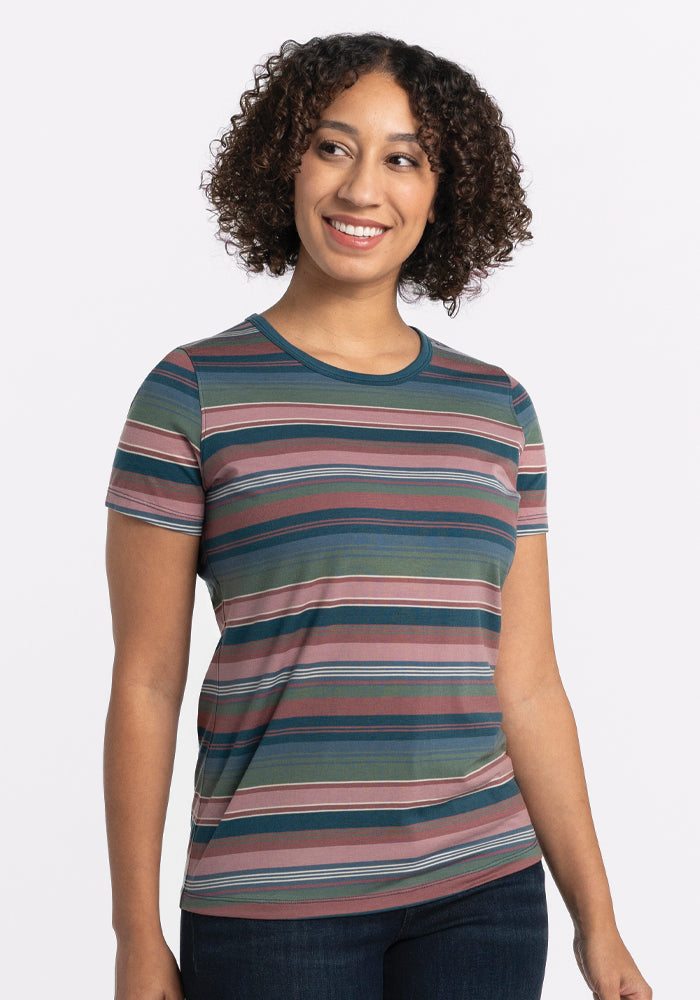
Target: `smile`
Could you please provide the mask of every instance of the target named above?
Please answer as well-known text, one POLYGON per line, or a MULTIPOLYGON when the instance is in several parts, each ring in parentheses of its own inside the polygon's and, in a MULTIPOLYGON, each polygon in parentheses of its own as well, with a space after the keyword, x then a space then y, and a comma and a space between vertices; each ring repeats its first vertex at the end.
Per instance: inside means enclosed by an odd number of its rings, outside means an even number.
POLYGON ((375 237, 386 231, 386 227, 366 226, 359 226, 347 224, 334 219, 325 220, 336 230, 347 235, 362 238, 368 238, 375 237))

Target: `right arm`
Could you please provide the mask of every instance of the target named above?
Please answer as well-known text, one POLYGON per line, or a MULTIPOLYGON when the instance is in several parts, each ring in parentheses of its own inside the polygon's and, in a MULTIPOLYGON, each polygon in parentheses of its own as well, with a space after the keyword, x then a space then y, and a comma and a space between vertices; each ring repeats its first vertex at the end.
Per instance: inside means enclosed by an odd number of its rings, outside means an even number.
POLYGON ((115 1000, 183 1000, 178 968, 162 934, 159 912, 159 874, 162 839, 174 757, 178 717, 186 679, 199 538, 109 510, 107 538, 107 567, 115 646, 112 689, 106 725, 104 763, 106 817, 113 900, 113 925, 117 939, 115 1000))

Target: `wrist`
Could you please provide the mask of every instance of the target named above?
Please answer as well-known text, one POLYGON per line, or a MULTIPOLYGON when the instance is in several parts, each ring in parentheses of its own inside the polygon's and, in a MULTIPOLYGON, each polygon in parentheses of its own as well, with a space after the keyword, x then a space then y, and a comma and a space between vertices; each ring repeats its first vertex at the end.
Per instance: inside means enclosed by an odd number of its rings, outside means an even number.
POLYGON ((135 944, 140 948, 158 946, 165 941, 159 918, 146 919, 114 921, 113 926, 118 948, 132 948, 135 944))
POLYGON ((589 938, 596 936, 619 935, 612 906, 592 908, 585 907, 581 909, 575 907, 570 909, 570 913, 574 927, 576 937, 589 938))
POLYGON ((547 861, 560 893, 572 920, 577 935, 588 937, 593 934, 607 934, 618 931, 608 882, 599 852, 591 858, 585 858, 580 865, 566 864, 554 864, 547 854, 547 861))

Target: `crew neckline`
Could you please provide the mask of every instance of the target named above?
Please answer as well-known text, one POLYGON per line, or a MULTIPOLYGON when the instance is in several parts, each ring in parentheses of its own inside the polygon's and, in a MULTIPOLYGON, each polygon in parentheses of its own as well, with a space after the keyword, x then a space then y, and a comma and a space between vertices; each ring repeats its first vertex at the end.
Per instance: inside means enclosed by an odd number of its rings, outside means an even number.
POLYGON ((297 360, 306 367, 318 373, 337 380, 359 383, 381 385, 395 384, 409 380, 426 368, 432 359, 433 350, 431 341, 422 331, 415 327, 411 327, 419 336, 421 344, 419 354, 409 365, 394 373, 383 374, 361 373, 327 364, 301 350, 288 341, 261 315, 254 313, 247 317, 247 321, 253 324, 261 333, 282 350, 297 360))

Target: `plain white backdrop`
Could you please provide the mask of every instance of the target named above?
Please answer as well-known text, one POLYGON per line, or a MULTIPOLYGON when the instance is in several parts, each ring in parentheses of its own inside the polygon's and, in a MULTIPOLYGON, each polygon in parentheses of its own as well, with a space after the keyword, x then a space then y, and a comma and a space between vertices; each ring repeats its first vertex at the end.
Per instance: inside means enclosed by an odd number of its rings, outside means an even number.
MULTIPOLYGON (((113 946, 101 792, 101 741, 109 687, 112 647, 103 567, 104 491, 128 403, 145 374, 171 347, 218 332, 275 301, 285 285, 265 278, 246 278, 215 240, 199 184, 211 141, 223 130, 258 61, 285 40, 338 31, 380 30, 426 46, 467 66, 500 103, 525 167, 535 239, 452 321, 436 303, 404 308, 408 322, 468 353, 504 366, 528 387, 540 415, 550 466, 550 549, 556 639, 561 668, 578 720, 594 811, 623 934, 660 1000, 693 995, 697 930, 697 669, 698 458, 695 380, 697 361, 698 93, 689 3, 599 0, 585 3, 448 0, 381 6, 374 0, 347 4, 126 1, 114 6, 71 0, 63 4, 27 3, 6 16, 1 56, 5 151, 0 166, 3 228, 4 452, 3 798, 4 996, 110 997, 113 946)), ((191 661, 163 859, 163 921, 174 950, 196 745, 194 704, 217 634, 204 589, 198 596, 191 661)), ((550 880, 551 944, 544 1000, 575 1000, 589 995, 572 958, 570 923, 550 880)))

